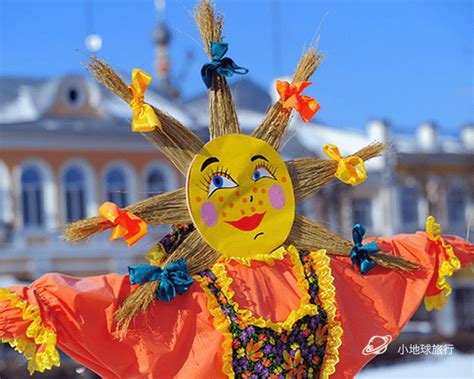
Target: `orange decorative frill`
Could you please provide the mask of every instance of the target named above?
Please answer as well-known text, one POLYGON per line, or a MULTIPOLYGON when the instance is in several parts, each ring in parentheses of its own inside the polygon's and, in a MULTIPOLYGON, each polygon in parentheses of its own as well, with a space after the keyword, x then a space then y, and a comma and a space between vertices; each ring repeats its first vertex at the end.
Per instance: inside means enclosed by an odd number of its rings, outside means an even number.
POLYGON ((22 313, 23 320, 31 320, 26 332, 26 338, 3 338, 0 342, 8 343, 11 347, 25 356, 28 361, 28 369, 31 375, 36 371, 43 372, 50 369, 54 366, 60 367, 60 360, 58 351, 56 348, 56 333, 52 330, 45 327, 44 328, 39 308, 34 305, 30 305, 17 294, 7 289, 0 288, 0 300, 7 301, 14 307, 20 309, 22 313))
POLYGON ((441 228, 433 216, 429 216, 426 221, 426 232, 428 237, 435 245, 435 257, 436 261, 435 266, 435 270, 437 269, 428 287, 424 301, 426 310, 430 311, 434 309, 439 310, 447 303, 448 297, 451 293, 452 289, 446 278, 453 275, 453 273, 461 268, 461 264, 458 258, 457 258, 451 245, 445 242, 441 235, 441 228))

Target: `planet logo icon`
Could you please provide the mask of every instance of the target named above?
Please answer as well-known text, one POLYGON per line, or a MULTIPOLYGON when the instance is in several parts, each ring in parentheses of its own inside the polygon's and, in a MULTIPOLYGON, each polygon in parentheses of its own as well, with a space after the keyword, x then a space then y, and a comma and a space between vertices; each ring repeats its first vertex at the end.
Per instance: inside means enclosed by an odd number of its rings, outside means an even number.
POLYGON ((387 349, 389 344, 392 340, 392 338, 389 334, 385 336, 373 336, 369 339, 368 343, 362 351, 363 356, 364 355, 379 355, 385 353, 387 349))

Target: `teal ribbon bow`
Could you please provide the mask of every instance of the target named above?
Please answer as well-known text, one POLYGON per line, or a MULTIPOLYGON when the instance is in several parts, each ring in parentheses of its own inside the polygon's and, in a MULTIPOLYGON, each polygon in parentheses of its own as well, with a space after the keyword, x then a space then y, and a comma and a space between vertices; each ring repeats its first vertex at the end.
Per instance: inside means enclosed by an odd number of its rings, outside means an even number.
POLYGON ((170 263, 164 267, 145 265, 131 266, 128 268, 130 276, 130 280, 131 284, 140 284, 152 281, 161 281, 157 290, 156 297, 159 300, 168 302, 175 298, 177 294, 182 295, 190 288, 194 280, 189 274, 186 263, 183 258, 170 263))
POLYGON ((225 77, 231 77, 235 74, 241 74, 239 75, 247 74, 249 70, 245 68, 239 66, 230 58, 224 58, 224 56, 227 52, 228 48, 228 44, 219 42, 211 42, 211 50, 212 60, 210 63, 204 64, 201 70, 201 75, 204 82, 207 88, 211 87, 212 75, 213 71, 225 77))
POLYGON ((354 243, 354 246, 351 251, 350 258, 351 256, 352 266, 357 265, 360 269, 362 275, 364 275, 378 264, 368 256, 381 250, 377 249, 376 240, 368 244, 364 245, 362 243, 363 237, 366 231, 364 227, 360 224, 355 224, 352 231, 352 235, 354 243))

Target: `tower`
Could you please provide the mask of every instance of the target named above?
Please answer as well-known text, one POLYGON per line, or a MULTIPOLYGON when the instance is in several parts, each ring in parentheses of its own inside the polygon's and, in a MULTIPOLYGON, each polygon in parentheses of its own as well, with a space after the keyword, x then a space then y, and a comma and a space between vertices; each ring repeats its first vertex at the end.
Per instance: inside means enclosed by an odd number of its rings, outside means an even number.
POLYGON ((170 98, 179 98, 179 90, 171 84, 169 54, 169 44, 171 40, 171 34, 165 20, 165 14, 166 0, 155 0, 155 8, 157 16, 157 23, 153 33, 153 41, 155 48, 155 70, 157 82, 157 88, 158 92, 170 98))

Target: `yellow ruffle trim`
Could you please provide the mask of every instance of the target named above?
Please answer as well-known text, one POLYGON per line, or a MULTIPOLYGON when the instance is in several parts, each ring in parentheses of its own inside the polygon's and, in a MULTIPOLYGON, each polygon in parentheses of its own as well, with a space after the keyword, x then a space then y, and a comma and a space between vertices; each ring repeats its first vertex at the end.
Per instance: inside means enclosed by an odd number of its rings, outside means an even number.
POLYGON ((283 260, 287 253, 287 251, 284 247, 280 247, 269 254, 259 254, 252 257, 222 257, 221 262, 229 263, 230 261, 234 261, 246 266, 250 267, 253 261, 257 261, 266 263, 272 266, 276 260, 283 260))
MULTIPOLYGON (((277 250, 278 254, 268 258, 265 262, 272 264, 275 259, 283 259, 288 253, 294 267, 294 271, 302 296, 299 308, 292 311, 286 320, 281 322, 275 322, 259 317, 255 317, 251 311, 240 309, 239 306, 233 299, 235 293, 230 287, 232 283, 232 278, 228 276, 224 264, 219 262, 212 267, 212 272, 217 276, 217 284, 222 288, 222 292, 225 294, 228 301, 236 310, 236 312, 240 314, 243 321, 249 324, 264 328, 270 328, 279 333, 283 330, 291 330, 294 323, 301 318, 307 315, 316 315, 318 312, 317 306, 310 303, 309 286, 305 276, 304 269, 300 260, 298 250, 293 246, 289 246, 287 251, 284 247, 277 250)), ((257 259, 254 256, 253 260, 257 259)))
MULTIPOLYGON (((223 258, 224 263, 233 260, 250 267, 252 261, 263 261, 271 265, 277 260, 281 260, 288 254, 293 264, 295 274, 302 296, 299 308, 291 312, 287 319, 281 322, 275 322, 254 316, 250 310, 242 310, 233 299, 235 292, 230 288, 233 279, 228 276, 223 262, 218 262, 211 268, 216 277, 216 280, 227 300, 235 309, 244 323, 264 328, 270 328, 279 333, 283 330, 287 331, 291 330, 294 323, 305 316, 318 314, 318 309, 316 305, 310 303, 309 285, 306 279, 303 266, 300 260, 298 251, 293 245, 287 248, 281 247, 270 254, 258 256, 251 258, 223 258)), ((318 276, 320 289, 319 296, 324 309, 327 313, 329 330, 326 352, 321 372, 321 378, 327 378, 335 372, 335 366, 339 360, 338 350, 341 343, 342 329, 339 322, 335 318, 336 309, 335 300, 335 288, 332 283, 333 279, 329 263, 329 259, 326 255, 325 250, 319 250, 311 254, 314 260, 314 268, 318 276)), ((198 275, 196 278, 201 285, 208 298, 208 307, 211 314, 214 318, 214 324, 217 330, 221 331, 224 337, 223 348, 223 373, 232 379, 235 375, 232 366, 232 336, 230 332, 230 322, 221 309, 215 297, 208 288, 206 280, 198 275)))
POLYGON ((311 253, 313 260, 313 268, 318 278, 319 288, 319 292, 318 296, 328 317, 328 335, 324 361, 321 369, 320 378, 327 379, 330 375, 334 374, 336 370, 335 366, 339 361, 339 348, 342 343, 343 330, 341 324, 336 318, 336 301, 335 296, 336 290, 333 283, 334 279, 332 273, 330 265, 330 259, 327 255, 325 250, 319 250, 311 253))
POLYGON ((31 375, 36 371, 43 372, 50 369, 54 366, 60 367, 60 359, 58 350, 56 348, 56 333, 53 331, 42 326, 42 320, 39 308, 34 305, 30 305, 17 294, 7 289, 0 288, 0 300, 8 301, 12 307, 21 309, 23 320, 30 320, 31 322, 26 331, 26 338, 13 338, 9 339, 2 338, 2 343, 8 343, 11 347, 25 356, 28 361, 28 369, 31 375))
POLYGON ((442 231, 439 223, 438 224, 433 216, 429 216, 426 221, 426 232, 429 239, 439 244, 444 250, 448 259, 441 263, 438 270, 438 277, 436 283, 436 287, 441 291, 439 294, 431 296, 425 296, 424 301, 426 310, 428 311, 441 309, 447 302, 448 298, 452 291, 452 289, 446 278, 452 276, 454 272, 459 270, 461 267, 461 263, 454 253, 453 247, 445 242, 441 235, 442 231))

